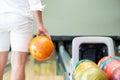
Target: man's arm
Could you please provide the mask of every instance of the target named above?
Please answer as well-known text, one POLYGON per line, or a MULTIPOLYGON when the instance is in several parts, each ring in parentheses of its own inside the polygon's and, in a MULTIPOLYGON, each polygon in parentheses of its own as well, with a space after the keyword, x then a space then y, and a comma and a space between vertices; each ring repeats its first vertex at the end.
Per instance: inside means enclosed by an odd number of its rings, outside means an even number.
POLYGON ((30 7, 31 12, 32 11, 36 21, 37 27, 37 35, 41 35, 42 34, 49 37, 50 39, 50 36, 47 30, 44 26, 44 24, 42 18, 42 10, 43 10, 45 6, 44 7, 41 3, 41 0, 28 0, 30 7))
POLYGON ((50 36, 47 30, 44 25, 42 18, 42 11, 41 11, 37 10, 39 11, 33 11, 34 16, 36 21, 37 27, 37 35, 41 35, 42 34, 48 36, 50 39, 50 36))

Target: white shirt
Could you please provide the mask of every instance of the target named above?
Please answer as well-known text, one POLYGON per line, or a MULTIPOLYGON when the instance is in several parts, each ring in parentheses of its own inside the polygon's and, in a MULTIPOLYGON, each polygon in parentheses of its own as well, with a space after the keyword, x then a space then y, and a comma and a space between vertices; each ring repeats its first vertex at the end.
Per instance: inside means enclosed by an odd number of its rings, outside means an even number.
POLYGON ((14 14, 18 14, 22 16, 32 18, 33 14, 32 16, 32 11, 37 10, 38 10, 42 11, 44 7, 44 5, 43 7, 40 0, 0 0, 0 14, 10 13, 14 14))

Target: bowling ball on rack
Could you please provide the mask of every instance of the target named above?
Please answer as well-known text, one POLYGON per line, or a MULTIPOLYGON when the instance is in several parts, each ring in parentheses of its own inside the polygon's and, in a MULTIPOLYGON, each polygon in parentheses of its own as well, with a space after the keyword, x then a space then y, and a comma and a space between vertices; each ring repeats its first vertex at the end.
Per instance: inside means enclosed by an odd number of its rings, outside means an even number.
POLYGON ((44 60, 50 57, 54 49, 54 45, 51 39, 50 39, 46 36, 37 36, 33 38, 30 43, 30 53, 32 56, 34 58, 38 60, 44 60))
POLYGON ((76 80, 108 80, 104 72, 101 70, 97 68, 92 67, 87 69, 81 74, 81 76, 78 75, 76 78, 76 80))
POLYGON ((112 58, 114 56, 106 56, 102 58, 101 58, 98 63, 98 66, 100 66, 104 60, 109 59, 107 58, 112 58))
POLYGON ((80 60, 77 64, 76 68, 73 75, 74 76, 74 80, 107 80, 107 78, 105 74, 97 65, 97 64, 90 60, 80 60))
POLYGON ((113 56, 115 57, 111 56, 113 57, 103 57, 100 61, 100 65, 98 61, 99 66, 105 73, 108 79, 109 80, 120 80, 120 72, 119 74, 120 70, 120 57, 113 56), (101 61, 102 59, 102 63, 101 61))
POLYGON ((90 62, 92 61, 87 59, 86 59, 82 59, 84 60, 79 60, 81 61, 77 62, 74 68, 74 72, 79 65, 80 64, 83 62, 91 61, 90 62))
MULTIPOLYGON (((117 68, 120 67, 120 61, 117 60, 113 60, 107 63, 103 70, 106 74, 109 80, 110 79, 110 80, 116 80, 116 79, 111 79, 112 76, 114 77, 113 74, 115 75, 114 73, 117 73, 117 71, 115 71, 116 69, 119 71, 120 71, 120 70, 118 70, 117 68), (113 72, 115 72, 113 73, 113 72)), ((119 79, 120 79, 120 76, 119 76, 119 79)), ((119 68, 120 69, 120 68, 119 68)), ((117 74, 116 74, 117 75, 117 74)))
POLYGON ((110 80, 120 80, 120 67, 116 68, 112 73, 112 76, 111 74, 110 80))

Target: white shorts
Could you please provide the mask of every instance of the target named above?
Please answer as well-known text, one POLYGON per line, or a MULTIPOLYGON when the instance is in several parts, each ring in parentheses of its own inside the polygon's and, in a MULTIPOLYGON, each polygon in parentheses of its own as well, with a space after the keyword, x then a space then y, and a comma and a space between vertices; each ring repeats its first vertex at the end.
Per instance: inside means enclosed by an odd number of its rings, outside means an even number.
POLYGON ((14 51, 28 52, 30 40, 32 39, 32 28, 33 20, 31 19, 26 18, 16 14, 5 14, 1 15, 0 13, 0 51, 9 51, 9 50, 11 46, 11 50, 14 51))

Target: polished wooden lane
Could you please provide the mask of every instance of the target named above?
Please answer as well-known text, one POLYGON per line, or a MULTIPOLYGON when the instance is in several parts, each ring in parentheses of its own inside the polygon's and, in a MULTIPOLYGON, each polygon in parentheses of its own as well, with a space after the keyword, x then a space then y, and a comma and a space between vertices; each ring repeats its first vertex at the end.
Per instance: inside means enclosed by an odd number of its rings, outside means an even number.
MULTIPOLYGON (((56 59, 55 61, 56 57, 54 56, 56 56, 54 53, 52 57, 51 55, 51 58, 45 61, 38 61, 34 59, 30 56, 28 58, 26 64, 26 70, 25 68, 26 75, 26 79, 24 80, 63 80, 63 76, 61 75, 57 76, 59 75, 56 75, 56 59)), ((11 70, 7 72, 4 74, 4 80, 10 80, 11 70)))

